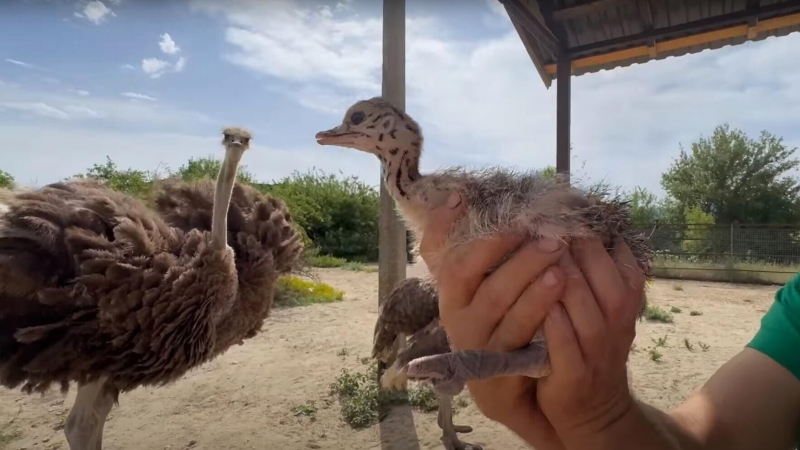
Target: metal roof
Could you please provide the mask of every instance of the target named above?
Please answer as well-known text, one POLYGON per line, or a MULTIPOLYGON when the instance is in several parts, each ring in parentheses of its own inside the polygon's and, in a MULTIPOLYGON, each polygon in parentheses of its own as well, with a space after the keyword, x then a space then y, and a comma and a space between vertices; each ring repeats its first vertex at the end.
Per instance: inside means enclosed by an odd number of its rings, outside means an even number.
POLYGON ((576 76, 676 56, 764 39, 771 36, 782 36, 800 30, 800 0, 499 0, 504 6, 535 66, 548 88, 556 76, 556 69, 559 59, 571 59, 571 75, 576 76))

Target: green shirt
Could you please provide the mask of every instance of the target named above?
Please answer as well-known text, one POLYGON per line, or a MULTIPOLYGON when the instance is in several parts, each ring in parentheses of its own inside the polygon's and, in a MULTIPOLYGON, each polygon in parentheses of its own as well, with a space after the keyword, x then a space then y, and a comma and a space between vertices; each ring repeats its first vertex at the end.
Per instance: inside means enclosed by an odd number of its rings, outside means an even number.
POLYGON ((761 327, 747 346, 768 356, 789 370, 796 378, 800 379, 800 274, 797 274, 776 292, 773 305, 761 320, 761 327))

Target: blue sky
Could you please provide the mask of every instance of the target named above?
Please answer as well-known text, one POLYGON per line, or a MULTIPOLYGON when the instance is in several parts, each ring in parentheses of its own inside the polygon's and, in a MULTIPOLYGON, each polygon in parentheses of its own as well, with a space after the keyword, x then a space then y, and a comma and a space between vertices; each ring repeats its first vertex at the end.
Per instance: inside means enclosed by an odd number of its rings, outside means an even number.
MULTIPOLYGON (((39 185, 79 173, 108 156, 124 167, 152 170, 165 166, 175 169, 191 157, 220 155, 219 130, 230 123, 253 129, 256 143, 243 162, 264 182, 313 167, 354 176, 377 186, 377 160, 352 150, 317 146, 313 134, 339 123, 346 108, 356 100, 381 94, 381 3, 370 0, 311 1, 303 0, 190 0, 163 2, 136 0, 8 0, 0 8, 0 167, 24 184, 39 185)), ((573 79, 573 168, 581 178, 603 179, 627 188, 642 186, 660 192, 660 175, 684 146, 726 121, 755 137, 762 128, 782 136, 793 146, 800 146, 800 57, 800 33, 573 79)), ((520 168, 541 167, 555 163, 555 88, 545 89, 498 0, 462 0, 457 9, 445 9, 445 1, 407 0, 407 111, 421 123, 427 142, 422 171, 453 165, 476 167, 498 164, 520 168)))

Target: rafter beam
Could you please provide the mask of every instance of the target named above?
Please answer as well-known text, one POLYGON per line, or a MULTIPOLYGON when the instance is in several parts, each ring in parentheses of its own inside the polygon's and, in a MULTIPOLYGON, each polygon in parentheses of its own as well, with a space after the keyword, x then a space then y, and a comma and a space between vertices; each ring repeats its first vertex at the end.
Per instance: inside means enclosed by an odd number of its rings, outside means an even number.
POLYGON ((553 11, 552 16, 555 21, 561 22, 583 17, 590 14, 602 12, 618 5, 632 1, 633 0, 597 0, 592 2, 576 6, 554 10, 553 11))
POLYGON ((557 54, 560 44, 558 39, 550 29, 546 25, 542 23, 518 0, 499 0, 504 6, 512 21, 518 22, 530 33, 535 37, 537 41, 544 45, 550 53, 557 54))

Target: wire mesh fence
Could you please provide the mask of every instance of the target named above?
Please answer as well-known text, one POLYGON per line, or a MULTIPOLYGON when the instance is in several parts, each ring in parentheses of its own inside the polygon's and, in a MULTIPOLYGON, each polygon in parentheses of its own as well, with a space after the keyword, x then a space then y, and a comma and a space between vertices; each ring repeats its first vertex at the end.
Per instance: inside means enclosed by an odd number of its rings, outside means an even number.
POLYGON ((800 269, 800 227, 791 225, 733 224, 654 224, 638 226, 649 237, 651 246, 656 252, 654 273, 656 277, 751 283, 782 284, 794 276, 800 269))

